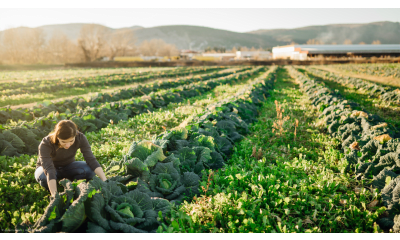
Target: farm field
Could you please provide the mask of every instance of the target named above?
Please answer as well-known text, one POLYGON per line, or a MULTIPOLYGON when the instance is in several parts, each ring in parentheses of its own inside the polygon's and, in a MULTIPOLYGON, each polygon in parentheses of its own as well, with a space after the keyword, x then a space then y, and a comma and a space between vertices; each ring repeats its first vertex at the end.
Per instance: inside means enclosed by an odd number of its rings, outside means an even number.
POLYGON ((155 80, 157 79, 161 80, 167 78, 189 76, 195 74, 205 73, 223 69, 220 67, 209 67, 207 68, 180 68, 163 71, 146 71, 142 72, 101 75, 86 77, 77 77, 69 79, 43 80, 33 80, 22 82, 0 82, 0 106, 15 105, 34 102, 44 100, 49 100, 74 95, 79 95, 98 91, 106 87, 121 86, 134 83, 147 81, 151 79, 155 80))
MULTIPOLYGON (((36 160, 34 157, 27 155, 11 158, 3 157, 2 162, 4 169, 1 177, 3 190, 7 190, 8 194, 1 196, 3 206, 9 206, 15 210, 19 211, 21 206, 29 207, 34 206, 37 201, 31 199, 36 199, 41 196, 38 191, 46 195, 34 182, 33 173, 36 160), (9 205, 12 199, 17 195, 21 198, 21 192, 25 197, 20 200, 30 201, 30 205, 23 202, 18 206, 9 205), (28 163, 33 163, 29 169, 24 165, 28 163), (26 176, 29 178, 20 178, 17 176, 26 176), (32 174, 25 174, 28 169, 32 174), (25 184, 31 184, 26 189, 25 184)), ((126 124, 121 130, 126 130, 124 135, 121 131, 119 134, 123 136, 131 136, 128 139, 120 138, 115 141, 116 146, 109 146, 109 141, 104 145, 105 139, 109 140, 113 138, 109 137, 101 136, 105 133, 109 133, 114 136, 118 136, 115 129, 111 130, 102 129, 99 133, 99 138, 95 141, 101 144, 101 154, 96 153, 96 148, 92 146, 93 151, 100 163, 103 163, 102 158, 108 161, 114 157, 121 158, 120 147, 119 143, 123 139, 125 144, 128 142, 128 148, 132 141, 131 137, 134 136, 138 137, 144 135, 149 136, 151 130, 164 131, 162 126, 167 127, 169 122, 176 123, 179 125, 183 113, 177 112, 177 110, 184 111, 188 110, 192 114, 195 109, 202 109, 201 106, 193 108, 184 107, 179 108, 172 113, 164 109, 157 117, 153 117, 151 113, 147 114, 147 108, 143 109, 145 113, 137 115, 134 119, 137 119, 132 130, 132 132, 126 131, 128 122, 122 121, 121 123, 109 124, 109 127, 117 126, 120 124, 126 124), (163 125, 158 124, 157 118, 162 121, 163 125), (150 128, 145 126, 152 123, 150 128), (168 121, 168 117, 173 118, 168 121)), ((186 99, 178 98, 175 104, 170 104, 168 109, 171 110, 177 107, 177 103, 184 100, 190 105, 197 105, 196 98, 200 98, 207 104, 213 103, 215 99, 223 100, 225 97, 233 95, 246 85, 246 75, 249 76, 253 75, 257 76, 257 72, 264 70, 261 68, 255 68, 250 72, 242 74, 239 73, 232 77, 214 80, 212 80, 207 83, 199 85, 190 85, 185 89, 188 96, 186 99), (215 98, 207 93, 215 87, 219 88, 215 98), (220 92, 226 92, 228 88, 232 90, 225 94, 220 96, 220 92), (234 86, 238 83, 243 83, 235 88, 228 87, 231 85, 234 86), (222 87, 218 87, 223 82, 225 82, 222 87)), ((153 105, 150 101, 146 99, 146 103, 150 106, 156 107, 158 105, 169 105, 155 101, 153 105)), ((11 217, 10 213, 3 211, 4 217, 8 219, 11 217)), ((38 216, 37 207, 35 211, 31 211, 34 215, 32 216, 38 216)), ((86 135, 91 143, 90 133, 86 135)), ((3 223, 13 224, 10 220, 3 223)), ((174 96, 173 92, 168 95, 174 96)), ((46 203, 41 209, 45 208, 46 203)))
MULTIPOLYGON (((212 67, 163 70, 163 74, 173 72, 175 76, 160 81, 159 74, 153 74, 129 88, 86 98, 78 97, 58 102, 47 102, 28 108, 0 108, 0 232, 155 232, 159 233, 176 232, 215 232, 226 233, 249 232, 318 232, 322 233, 345 232, 400 232, 400 173, 399 150, 400 122, 398 111, 397 87, 382 85, 363 79, 355 79, 311 67, 286 66, 276 67, 242 67, 231 68, 212 67), (107 181, 103 182, 97 177, 88 182, 63 180, 59 181, 57 194, 54 198, 36 182, 33 175, 35 170, 38 145, 60 119, 70 119, 76 122, 89 141, 94 154, 106 173, 107 181)), ((84 161, 82 154, 78 151, 76 161, 84 161)), ((29 93, 34 96, 40 93, 29 93)))
POLYGON ((398 64, 352 64, 350 65, 339 65, 333 66, 334 68, 342 70, 357 73, 362 73, 364 74, 377 76, 384 77, 390 77, 400 79, 400 70, 398 66, 398 64))
POLYGON ((114 74, 137 73, 147 72, 154 71, 164 71, 172 68, 108 68, 95 68, 91 69, 71 68, 72 69, 52 70, 39 70, 17 71, 8 71, 6 70, 0 71, 0 82, 5 82, 9 81, 18 82, 20 81, 25 82, 31 80, 44 80, 67 79, 79 77, 89 77, 107 75, 114 74))
POLYGON ((400 89, 377 84, 366 80, 353 78, 350 79, 336 74, 323 71, 319 71, 311 68, 307 68, 307 74, 325 83, 329 87, 336 90, 347 99, 351 100, 359 104, 365 109, 378 115, 385 119, 387 123, 391 124, 398 129, 400 129, 400 89))
POLYGON ((377 83, 396 87, 400 87, 400 71, 397 64, 345 64, 343 65, 337 64, 333 65, 319 65, 311 66, 314 68, 331 72, 341 75, 356 78, 362 78, 377 83))

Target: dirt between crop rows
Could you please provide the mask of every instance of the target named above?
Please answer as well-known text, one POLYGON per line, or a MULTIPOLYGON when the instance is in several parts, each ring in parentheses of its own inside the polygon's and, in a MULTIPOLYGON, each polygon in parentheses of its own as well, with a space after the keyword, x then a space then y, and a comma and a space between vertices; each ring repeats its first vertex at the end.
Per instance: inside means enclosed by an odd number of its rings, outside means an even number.
POLYGON ((324 66, 311 66, 314 68, 327 71, 333 72, 337 74, 342 74, 340 75, 347 76, 357 78, 364 79, 378 83, 382 84, 389 85, 397 87, 400 87, 400 80, 399 78, 387 77, 380 77, 371 75, 363 74, 357 74, 339 70, 332 68, 324 66))
MULTIPOLYGON (((159 79, 155 79, 155 80, 137 83, 121 86, 104 89, 99 91, 81 95, 75 95, 67 97, 50 100, 54 103, 65 100, 80 97, 86 98, 89 97, 94 96, 99 93, 105 93, 114 92, 118 90, 130 88, 134 87, 140 84, 150 84, 153 82, 160 81, 164 81, 172 78, 161 78, 159 79)), ((10 106, 11 109, 24 108, 29 108, 37 105, 38 103, 39 102, 35 102, 33 103, 16 105, 10 106)), ((229 68, 221 71, 225 71, 229 70, 231 71, 237 69, 238 68, 229 68)), ((194 75, 192 74, 189 75, 184 77, 191 77, 194 75)))

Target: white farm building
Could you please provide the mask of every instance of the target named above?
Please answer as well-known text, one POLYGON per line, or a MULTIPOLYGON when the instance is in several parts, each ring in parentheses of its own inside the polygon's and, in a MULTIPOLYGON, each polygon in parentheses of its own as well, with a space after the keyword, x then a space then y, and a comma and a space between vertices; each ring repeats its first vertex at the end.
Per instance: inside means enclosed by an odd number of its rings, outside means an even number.
POLYGON ((253 60, 257 59, 259 60, 264 59, 268 59, 272 58, 272 55, 270 51, 237 51, 236 54, 236 59, 240 60, 243 59, 253 60))
POLYGON ((302 60, 306 60, 310 58, 321 56, 326 57, 346 57, 353 56, 368 57, 393 56, 397 57, 400 56, 400 44, 382 44, 378 45, 368 44, 361 44, 359 45, 294 45, 280 46, 272 48, 273 59, 283 59, 302 60))

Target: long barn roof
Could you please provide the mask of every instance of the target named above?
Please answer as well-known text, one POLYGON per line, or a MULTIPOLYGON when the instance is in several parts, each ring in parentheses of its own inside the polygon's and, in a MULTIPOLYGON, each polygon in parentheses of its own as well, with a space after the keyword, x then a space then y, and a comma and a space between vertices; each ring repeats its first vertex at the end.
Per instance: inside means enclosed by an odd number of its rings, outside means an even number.
POLYGON ((350 52, 355 53, 400 53, 400 44, 382 44, 378 45, 368 44, 362 45, 294 45, 282 46, 275 48, 278 49, 287 48, 291 48, 295 51, 307 51, 312 54, 335 53, 346 53, 350 52))

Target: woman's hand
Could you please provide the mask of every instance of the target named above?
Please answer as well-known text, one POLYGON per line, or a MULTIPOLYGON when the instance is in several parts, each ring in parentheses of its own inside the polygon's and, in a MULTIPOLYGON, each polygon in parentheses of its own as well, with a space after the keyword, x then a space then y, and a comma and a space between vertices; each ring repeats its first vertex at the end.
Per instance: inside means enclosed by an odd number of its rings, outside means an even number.
POLYGON ((48 186, 52 197, 54 197, 57 192, 57 183, 55 179, 51 179, 53 180, 48 181, 48 186))
POLYGON ((100 167, 99 167, 94 170, 94 171, 99 178, 103 181, 106 181, 107 179, 105 176, 105 175, 102 168, 100 167))

